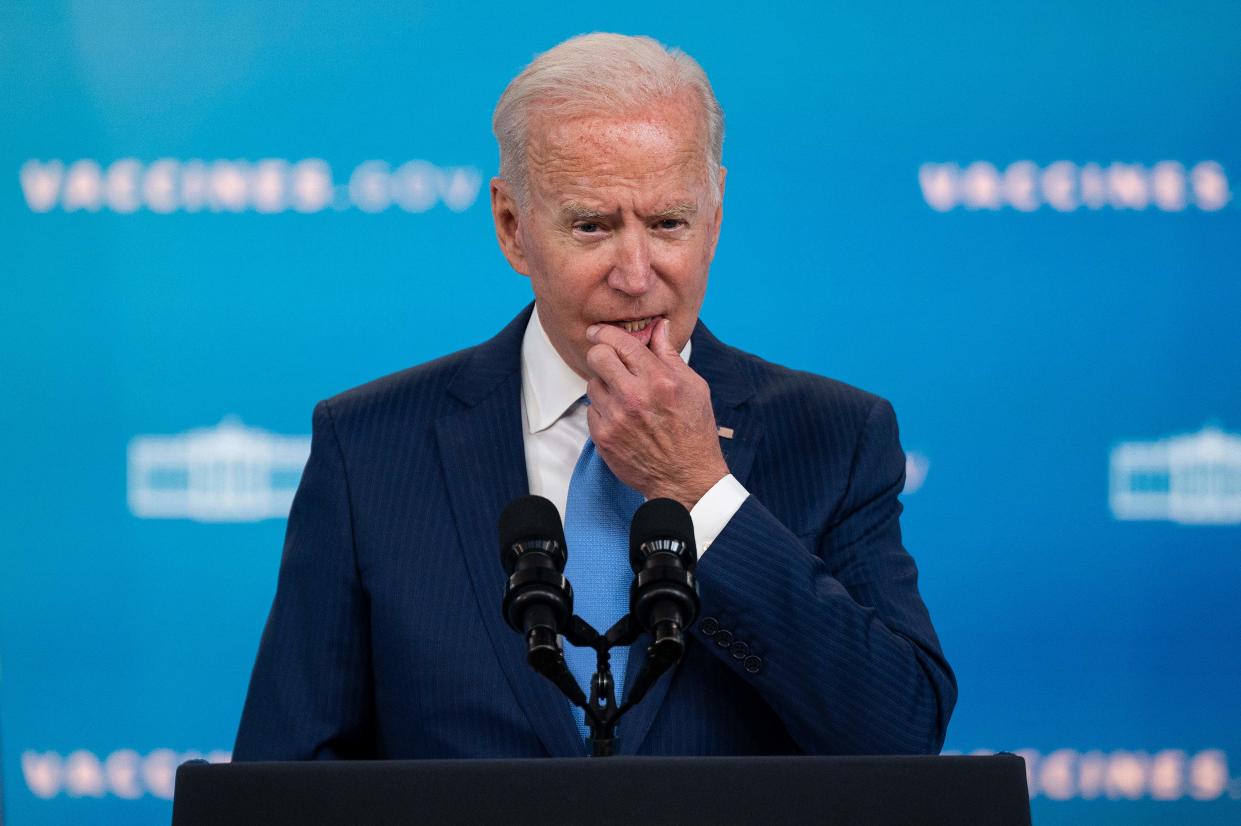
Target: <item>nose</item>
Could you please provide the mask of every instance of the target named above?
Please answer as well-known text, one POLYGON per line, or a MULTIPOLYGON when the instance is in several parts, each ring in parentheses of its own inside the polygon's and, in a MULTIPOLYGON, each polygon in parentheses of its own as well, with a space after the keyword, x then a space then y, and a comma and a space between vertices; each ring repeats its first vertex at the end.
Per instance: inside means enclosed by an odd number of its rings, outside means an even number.
POLYGON ((607 281, 612 288, 631 296, 640 296, 647 292, 654 284, 656 276, 652 267, 650 244, 645 232, 622 232, 617 240, 615 256, 607 281))

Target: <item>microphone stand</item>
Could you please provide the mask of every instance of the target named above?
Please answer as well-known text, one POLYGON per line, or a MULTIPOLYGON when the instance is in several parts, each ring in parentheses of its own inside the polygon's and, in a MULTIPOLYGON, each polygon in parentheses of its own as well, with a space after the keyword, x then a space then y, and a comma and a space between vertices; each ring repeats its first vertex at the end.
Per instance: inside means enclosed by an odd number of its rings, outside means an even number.
POLYGON ((642 631, 627 613, 604 634, 600 634, 580 616, 573 615, 565 632, 565 639, 575 646, 594 648, 597 659, 596 672, 592 679, 588 699, 569 672, 562 655, 554 668, 541 667, 532 662, 536 669, 555 684, 575 706, 583 709, 590 733, 591 757, 614 756, 617 746, 616 727, 621 717, 642 699, 657 679, 677 661, 662 654, 666 649, 648 646, 646 659, 641 670, 630 687, 628 696, 623 704, 618 704, 615 692, 615 683, 610 666, 610 651, 614 646, 631 644, 642 631))

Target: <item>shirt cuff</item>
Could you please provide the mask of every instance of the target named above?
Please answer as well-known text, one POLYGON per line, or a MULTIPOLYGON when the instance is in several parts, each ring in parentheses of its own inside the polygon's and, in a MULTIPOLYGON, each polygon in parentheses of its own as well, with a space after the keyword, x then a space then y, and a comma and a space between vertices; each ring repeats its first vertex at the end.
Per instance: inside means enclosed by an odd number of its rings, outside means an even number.
POLYGON ((698 502, 690 512, 694 526, 697 552, 699 558, 715 540, 748 497, 749 493, 732 474, 728 474, 717 482, 698 502))

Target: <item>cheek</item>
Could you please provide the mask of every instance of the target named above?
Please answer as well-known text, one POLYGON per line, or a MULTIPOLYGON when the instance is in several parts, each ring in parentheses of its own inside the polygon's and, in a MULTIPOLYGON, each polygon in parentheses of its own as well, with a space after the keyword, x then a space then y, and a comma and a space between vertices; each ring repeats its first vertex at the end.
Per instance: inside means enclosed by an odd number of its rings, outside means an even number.
POLYGON ((578 304, 585 302, 597 291, 606 291, 608 275, 612 267, 612 260, 604 250, 563 250, 547 259, 547 286, 558 293, 561 300, 578 304))
POLYGON ((532 277, 540 273, 548 273, 548 252, 543 238, 536 232, 523 232, 521 239, 523 252, 532 272, 532 277))
POLYGON ((681 247, 675 251, 675 258, 670 258, 671 271, 676 273, 676 291, 685 298, 701 297, 705 291, 711 256, 703 250, 700 245, 681 247))
POLYGON ((585 314, 600 284, 604 284, 604 279, 594 277, 591 270, 584 268, 582 262, 564 258, 551 257, 544 266, 540 266, 532 278, 532 286, 539 299, 556 313, 557 317, 567 320, 577 319, 585 314))

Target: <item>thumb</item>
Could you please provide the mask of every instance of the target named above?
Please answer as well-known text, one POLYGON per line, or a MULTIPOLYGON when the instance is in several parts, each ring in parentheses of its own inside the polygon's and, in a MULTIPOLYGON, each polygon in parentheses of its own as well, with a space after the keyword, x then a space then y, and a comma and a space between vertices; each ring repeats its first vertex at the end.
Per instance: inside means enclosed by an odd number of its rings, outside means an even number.
POLYGON ((651 341, 651 347, 653 352, 662 359, 675 359, 679 362, 681 357, 670 341, 670 321, 666 318, 660 318, 651 341))

